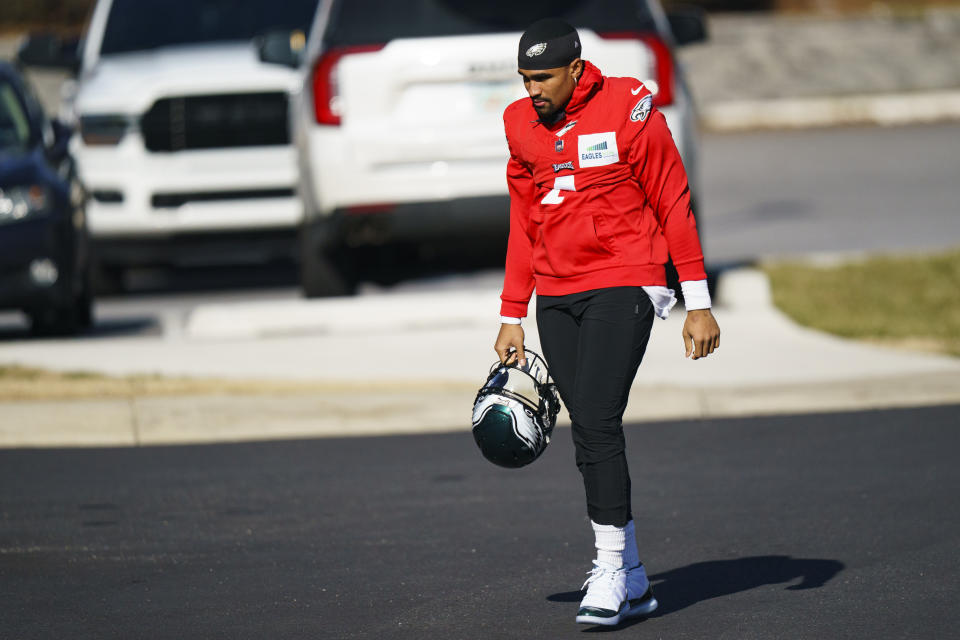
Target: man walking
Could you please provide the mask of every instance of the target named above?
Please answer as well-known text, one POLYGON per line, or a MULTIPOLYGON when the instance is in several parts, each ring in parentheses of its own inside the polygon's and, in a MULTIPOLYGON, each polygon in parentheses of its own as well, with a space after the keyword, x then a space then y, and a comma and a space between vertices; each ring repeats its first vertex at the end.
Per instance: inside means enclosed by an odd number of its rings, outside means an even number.
POLYGON ((577 465, 583 478, 588 512, 595 535, 596 554, 576 622, 615 625, 624 617, 649 614, 658 606, 637 551, 622 423, 628 393, 646 348, 654 316, 665 317, 676 300, 666 285, 664 265, 670 255, 679 274, 688 312, 682 332, 688 358, 703 358, 719 347, 719 327, 711 313, 702 253, 691 208, 686 173, 663 115, 652 106, 652 93, 637 79, 604 77, 595 66, 581 58, 580 39, 575 29, 560 19, 545 19, 532 24, 519 40, 518 69, 530 98, 512 103, 503 114, 510 155, 507 174, 511 202, 510 228, 501 311, 502 325, 494 347, 503 363, 516 358, 524 365, 522 318, 535 288, 537 292, 537 320, 543 352, 572 422, 577 465))

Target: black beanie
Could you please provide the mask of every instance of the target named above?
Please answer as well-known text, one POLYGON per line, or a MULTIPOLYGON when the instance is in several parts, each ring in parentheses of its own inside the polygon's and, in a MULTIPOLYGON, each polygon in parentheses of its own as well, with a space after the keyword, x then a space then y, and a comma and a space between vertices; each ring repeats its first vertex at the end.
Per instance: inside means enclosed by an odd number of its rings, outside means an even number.
POLYGON ((563 20, 556 18, 545 18, 531 24, 520 38, 518 57, 518 68, 535 70, 556 68, 565 66, 581 55, 580 39, 576 30, 563 20))

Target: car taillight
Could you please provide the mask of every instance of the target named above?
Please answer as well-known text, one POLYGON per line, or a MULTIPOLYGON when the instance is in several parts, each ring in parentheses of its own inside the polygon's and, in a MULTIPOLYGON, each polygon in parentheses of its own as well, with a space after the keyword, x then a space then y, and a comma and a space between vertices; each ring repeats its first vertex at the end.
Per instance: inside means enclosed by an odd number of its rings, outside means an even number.
POLYGON ((384 204, 379 204, 357 205, 346 207, 347 214, 352 215, 367 215, 388 213, 394 210, 396 205, 382 203, 384 204))
POLYGON ((315 115, 318 124, 339 126, 341 122, 341 112, 339 102, 340 97, 336 74, 338 64, 341 58, 347 55, 380 51, 385 45, 383 44, 343 47, 328 49, 317 61, 314 67, 312 79, 315 115))
POLYGON ((655 74, 656 90, 653 96, 653 105, 659 107, 673 105, 675 91, 674 64, 670 50, 666 43, 656 34, 633 32, 609 32, 599 34, 602 39, 629 39, 642 41, 650 50, 653 54, 655 63, 655 74))

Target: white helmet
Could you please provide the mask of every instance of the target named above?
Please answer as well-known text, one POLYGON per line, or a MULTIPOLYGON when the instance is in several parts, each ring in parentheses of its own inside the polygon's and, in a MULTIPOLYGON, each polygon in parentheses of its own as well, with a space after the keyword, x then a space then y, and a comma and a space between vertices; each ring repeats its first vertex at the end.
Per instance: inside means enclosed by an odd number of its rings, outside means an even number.
POLYGON ((513 468, 525 466, 538 458, 549 442, 560 406, 559 396, 542 356, 525 348, 527 365, 523 366, 494 363, 484 385, 479 391, 474 403, 472 420, 474 437, 484 457, 498 466, 513 468))

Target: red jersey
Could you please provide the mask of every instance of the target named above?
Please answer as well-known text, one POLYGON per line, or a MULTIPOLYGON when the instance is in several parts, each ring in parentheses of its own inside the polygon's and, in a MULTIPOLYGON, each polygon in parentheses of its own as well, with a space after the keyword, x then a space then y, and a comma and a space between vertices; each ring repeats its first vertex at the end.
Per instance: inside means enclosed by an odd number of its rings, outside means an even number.
POLYGON ((510 225, 501 316, 524 317, 534 287, 541 295, 565 295, 602 287, 666 285, 664 264, 671 255, 681 281, 705 279, 702 251, 691 207, 688 182, 678 150, 662 114, 652 106, 652 94, 640 81, 630 78, 604 77, 592 63, 584 61, 584 70, 565 110, 565 117, 550 126, 541 122, 528 97, 510 104, 503 114, 510 156, 506 172, 510 196, 510 225))

